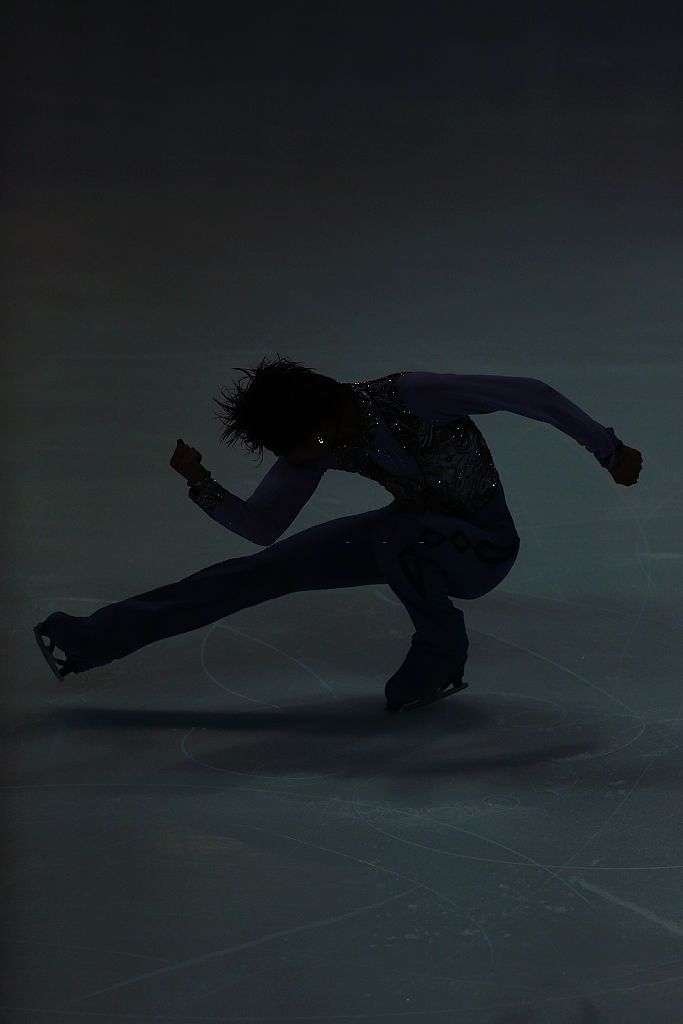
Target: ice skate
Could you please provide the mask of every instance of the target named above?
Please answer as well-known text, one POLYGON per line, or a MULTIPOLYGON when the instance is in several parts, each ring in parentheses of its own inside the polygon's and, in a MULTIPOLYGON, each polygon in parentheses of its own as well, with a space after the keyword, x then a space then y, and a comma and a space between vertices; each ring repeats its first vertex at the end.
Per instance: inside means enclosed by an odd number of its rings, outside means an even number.
POLYGON ((76 671, 75 665, 67 658, 63 660, 58 659, 53 653, 56 645, 47 635, 43 633, 44 621, 35 626, 33 631, 37 642, 40 649, 55 676, 61 680, 68 674, 76 671), (43 636, 48 642, 46 645, 43 641, 43 636))
POLYGON ((442 684, 432 696, 417 699, 404 703, 387 703, 385 706, 385 711, 390 712, 396 712, 404 710, 410 710, 436 701, 452 695, 468 687, 469 684, 462 679, 462 668, 456 673, 448 678, 446 682, 442 684))

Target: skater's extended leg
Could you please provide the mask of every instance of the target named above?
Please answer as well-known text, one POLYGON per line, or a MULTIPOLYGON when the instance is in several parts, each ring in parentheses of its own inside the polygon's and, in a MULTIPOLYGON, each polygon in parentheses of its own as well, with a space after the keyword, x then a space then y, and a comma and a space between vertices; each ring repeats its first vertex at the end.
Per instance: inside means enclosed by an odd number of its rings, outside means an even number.
POLYGON ((309 528, 251 555, 233 558, 214 564, 180 580, 103 607, 88 616, 79 617, 56 611, 45 619, 42 633, 52 639, 80 672, 121 658, 150 643, 204 626, 237 611, 295 591, 359 586, 385 581, 373 556, 371 540, 372 524, 385 513, 380 509, 354 516, 344 517, 309 528))

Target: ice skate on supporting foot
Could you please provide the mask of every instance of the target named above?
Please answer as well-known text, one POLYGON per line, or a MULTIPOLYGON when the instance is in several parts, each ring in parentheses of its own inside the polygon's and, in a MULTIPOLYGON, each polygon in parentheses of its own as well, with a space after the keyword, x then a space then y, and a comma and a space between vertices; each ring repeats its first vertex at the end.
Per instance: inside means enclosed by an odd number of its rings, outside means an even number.
POLYGON ((33 630, 36 640, 41 651, 55 676, 61 680, 68 674, 77 670, 74 665, 68 658, 61 660, 55 657, 54 652, 56 644, 47 635, 42 632, 45 623, 39 623, 33 630), (43 641, 43 636, 48 640, 47 645, 43 641))
POLYGON ((404 703, 387 703, 385 706, 385 711, 390 712, 398 712, 404 710, 410 710, 436 701, 452 695, 468 687, 469 684, 462 679, 462 670, 459 670, 437 689, 436 693, 431 696, 417 699, 404 703))

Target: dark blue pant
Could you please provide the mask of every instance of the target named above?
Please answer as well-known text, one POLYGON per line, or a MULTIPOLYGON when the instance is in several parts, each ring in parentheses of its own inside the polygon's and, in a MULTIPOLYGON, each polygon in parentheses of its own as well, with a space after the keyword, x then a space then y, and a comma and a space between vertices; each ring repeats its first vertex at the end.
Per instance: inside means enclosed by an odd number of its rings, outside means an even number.
POLYGON ((462 612, 448 598, 475 599, 495 588, 513 567, 519 548, 519 539, 501 490, 491 506, 490 526, 475 526, 463 519, 407 510, 394 501, 386 507, 316 525, 249 555, 231 558, 203 569, 183 579, 103 607, 83 618, 56 611, 45 620, 45 631, 81 671, 109 663, 161 639, 200 628, 240 610, 293 592, 387 583, 405 607, 416 629, 404 662, 386 684, 385 694, 391 702, 403 702, 434 689, 466 662, 469 645, 462 612))

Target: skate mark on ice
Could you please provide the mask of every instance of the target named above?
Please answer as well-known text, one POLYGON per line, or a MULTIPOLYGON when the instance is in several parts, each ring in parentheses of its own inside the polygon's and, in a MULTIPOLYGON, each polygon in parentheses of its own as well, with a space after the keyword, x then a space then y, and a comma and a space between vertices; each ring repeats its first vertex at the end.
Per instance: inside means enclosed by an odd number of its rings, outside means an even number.
POLYGON ((624 899, 613 894, 580 878, 576 878, 577 883, 584 888, 597 894, 603 898, 619 906, 625 907, 642 916, 663 928, 679 936, 683 936, 683 926, 677 924, 656 914, 649 910, 631 901, 624 899))
POLYGON ((278 710, 287 710, 281 705, 274 704, 254 698, 229 688, 214 676, 207 667, 205 654, 206 646, 215 629, 220 628, 272 650, 298 665, 315 678, 337 703, 357 712, 355 707, 347 702, 343 701, 337 696, 329 683, 302 661, 284 651, 275 645, 254 636, 243 630, 218 622, 213 624, 203 639, 200 651, 201 666, 206 676, 218 687, 231 694, 253 703, 278 710))
MULTIPOLYGON (((379 902, 367 904, 348 912, 289 928, 279 930, 249 941, 209 952, 197 957, 174 963, 169 966, 137 974, 112 985, 86 993, 69 1001, 74 1003, 126 987, 152 977, 156 977, 192 967, 262 945, 280 938, 329 926, 361 915, 370 910, 377 909, 413 893, 423 886, 417 884, 413 888, 391 896, 379 902)), ((268 830, 270 835, 279 835, 268 830)))
MULTIPOLYGON (((491 845, 516 855, 520 859, 512 862, 503 862, 496 858, 487 858, 464 854, 438 847, 434 847, 398 836, 381 828, 358 812, 356 800, 351 804, 359 820, 381 834, 395 841, 427 851, 467 860, 486 861, 497 863, 511 863, 517 867, 525 866, 524 861, 529 866, 544 872, 554 878, 561 886, 569 889, 591 908, 592 903, 569 882, 562 878, 549 866, 537 861, 518 850, 492 838, 487 837, 468 829, 448 823, 438 822, 439 826, 476 838, 484 844, 491 845)), ((397 808, 382 808, 382 813, 391 812, 421 818, 412 812, 397 808)))

